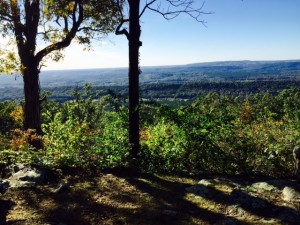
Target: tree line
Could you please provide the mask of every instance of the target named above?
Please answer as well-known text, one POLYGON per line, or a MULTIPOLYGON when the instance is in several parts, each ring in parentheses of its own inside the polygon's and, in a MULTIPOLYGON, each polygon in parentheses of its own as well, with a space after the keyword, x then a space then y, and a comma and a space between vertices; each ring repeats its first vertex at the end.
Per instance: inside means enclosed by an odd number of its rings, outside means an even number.
MULTIPOLYGON (((188 82, 183 84, 177 83, 166 83, 144 84, 140 84, 140 97, 144 99, 160 101, 171 100, 174 102, 184 100, 192 101, 201 96, 206 95, 212 91, 221 95, 230 95, 236 97, 244 97, 256 94, 262 94, 267 92, 273 95, 279 94, 278 93, 283 90, 292 88, 299 89, 300 85, 300 81, 249 81, 247 82, 188 82)), ((61 102, 71 101, 75 99, 69 94, 75 90, 83 90, 84 86, 62 86, 60 87, 46 87, 42 88, 41 96, 47 96, 48 99, 61 102)), ((99 92, 99 95, 93 95, 94 98, 106 95, 110 90, 116 94, 121 96, 126 99, 128 98, 128 86, 93 86, 94 93, 99 92)), ((0 101, 5 101, 14 99, 20 102, 23 98, 23 91, 19 88, 0 88, 0 101)))

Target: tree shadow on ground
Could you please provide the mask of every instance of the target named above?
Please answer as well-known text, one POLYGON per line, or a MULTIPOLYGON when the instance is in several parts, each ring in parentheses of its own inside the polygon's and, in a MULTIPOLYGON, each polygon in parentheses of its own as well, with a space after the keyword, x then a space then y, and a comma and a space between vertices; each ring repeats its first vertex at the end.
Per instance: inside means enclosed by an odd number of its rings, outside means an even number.
MULTIPOLYGON (((108 174, 93 177, 90 181, 83 177, 79 178, 74 177, 70 183, 69 190, 57 193, 52 193, 48 187, 39 187, 28 190, 18 190, 16 194, 24 201, 25 210, 40 214, 38 217, 21 222, 10 220, 10 224, 20 225, 27 224, 35 225, 44 223, 54 225, 62 224, 67 225, 132 224, 158 225, 167 224, 206 224, 211 224, 226 218, 223 214, 200 208, 196 205, 184 199, 183 189, 187 186, 183 183, 177 182, 170 182, 162 180, 154 180, 157 177, 153 176, 153 183, 158 182, 165 187, 164 189, 152 187, 147 181, 151 181, 151 177, 139 178, 133 176, 125 179, 108 174)), ((236 224, 245 224, 234 218, 230 219, 236 224)))
POLYGON ((5 225, 6 223, 6 218, 9 211, 13 206, 15 204, 11 201, 9 200, 0 200, 0 225, 5 225))
MULTIPOLYGON (((125 177, 128 182, 136 187, 147 196, 147 195, 151 196, 154 200, 156 209, 153 213, 157 218, 158 224, 193 224, 194 222, 197 224, 201 222, 207 224, 222 224, 223 221, 229 221, 233 224, 249 224, 233 217, 224 215, 224 214, 215 212, 208 209, 202 208, 198 205, 186 199, 186 192, 185 190, 189 185, 183 182, 174 181, 170 181, 151 174, 144 174, 134 177, 125 177)), ((227 197, 221 192, 215 192, 218 196, 219 203, 225 204, 227 197)), ((124 175, 116 173, 116 176, 124 177, 124 175)))
MULTIPOLYGON (((171 182, 160 177, 150 174, 142 175, 132 179, 128 179, 129 183, 135 186, 142 191, 148 193, 155 198, 160 206, 161 210, 168 209, 180 212, 177 221, 180 225, 180 220, 187 216, 192 216, 197 218, 214 224, 224 220, 225 215, 216 213, 202 208, 185 199, 187 185, 177 182, 171 182)), ((298 224, 300 220, 300 212, 296 209, 286 206, 274 204, 267 200, 256 195, 252 195, 244 190, 234 189, 230 194, 199 184, 196 186, 201 186, 200 190, 206 190, 196 193, 197 196, 228 207, 235 206, 250 215, 252 215, 263 218, 262 219, 279 221, 285 224, 298 224)), ((234 218, 234 215, 227 213, 227 219, 230 218, 231 223, 238 224, 245 223, 234 218)), ((245 181, 240 182, 245 184, 245 181)), ((238 218, 241 215, 237 215, 238 218)))
MULTIPOLYGON (((58 192, 53 192, 53 190, 59 183, 47 185, 43 185, 30 189, 19 190, 5 194, 14 194, 14 197, 23 201, 24 210, 38 214, 36 217, 20 221, 10 219, 9 224, 20 225, 30 224, 31 225, 43 224, 60 225, 90 225, 113 224, 154 225, 171 224, 177 225, 198 224, 250 224, 251 222, 243 219, 238 216, 226 213, 226 207, 236 205, 243 210, 260 217, 282 221, 282 224, 293 224, 286 218, 280 217, 280 212, 286 211, 288 215, 298 215, 296 210, 286 206, 278 206, 264 199, 257 196, 253 196, 242 190, 234 189, 230 194, 213 188, 202 186, 209 190, 208 192, 199 192, 194 194, 194 198, 198 197, 219 206, 218 210, 204 206, 187 198, 188 193, 186 188, 191 186, 191 183, 185 181, 184 178, 160 176, 151 174, 125 173, 121 173, 112 172, 112 174, 96 174, 85 176, 85 174, 72 175, 70 180, 68 189, 58 192), (246 202, 255 203, 261 207, 257 208, 250 206, 243 201, 244 198, 246 202)), ((10 208, 8 207, 4 214, 6 216, 7 212, 10 208)), ((10 199, 9 195, 6 199, 10 199)))

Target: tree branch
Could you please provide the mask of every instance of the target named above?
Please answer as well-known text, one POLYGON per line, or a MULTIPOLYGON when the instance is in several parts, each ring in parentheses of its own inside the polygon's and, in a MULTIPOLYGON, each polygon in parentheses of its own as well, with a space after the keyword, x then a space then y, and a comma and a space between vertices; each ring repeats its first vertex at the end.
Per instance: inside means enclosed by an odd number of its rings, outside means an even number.
POLYGON ((36 54, 35 59, 36 57, 37 62, 41 62, 42 59, 47 55, 54 51, 60 50, 70 45, 72 40, 73 40, 81 25, 83 21, 83 17, 84 11, 83 4, 81 0, 76 0, 74 5, 73 10, 72 16, 73 22, 71 30, 67 33, 64 39, 59 42, 57 42, 46 47, 36 54), (76 14, 78 14, 78 18, 76 18, 76 14))
POLYGON ((125 35, 128 40, 129 40, 130 36, 129 33, 125 28, 121 30, 121 28, 125 22, 129 22, 129 20, 122 20, 121 22, 116 29, 115 34, 118 35, 125 35))
POLYGON ((12 14, 12 18, 14 25, 14 31, 16 39, 18 49, 19 53, 21 53, 23 48, 24 48, 24 40, 23 35, 22 35, 25 30, 25 28, 23 24, 21 23, 20 12, 19 5, 18 7, 17 1, 11 1, 10 8, 12 14))
POLYGON ((122 27, 124 23, 129 22, 129 19, 124 19, 124 16, 122 10, 121 4, 119 0, 117 0, 117 3, 118 9, 122 19, 121 20, 120 24, 117 27, 115 33, 117 35, 125 35, 128 40, 129 40, 130 36, 128 31, 125 28, 121 30, 122 27))
POLYGON ((156 8, 151 7, 151 4, 146 6, 149 10, 153 11, 162 15, 165 19, 170 20, 175 18, 181 14, 183 13, 188 15, 197 21, 205 25, 205 21, 200 19, 201 15, 206 14, 212 14, 212 12, 204 12, 203 10, 205 2, 203 2, 201 6, 198 8, 194 8, 193 5, 195 1, 193 0, 164 0, 169 3, 169 6, 167 10, 163 9, 162 10, 160 5, 156 8))
POLYGON ((141 19, 141 17, 144 13, 148 7, 150 7, 153 3, 157 1, 158 0, 153 0, 148 3, 146 1, 146 4, 141 12, 139 16, 141 19))

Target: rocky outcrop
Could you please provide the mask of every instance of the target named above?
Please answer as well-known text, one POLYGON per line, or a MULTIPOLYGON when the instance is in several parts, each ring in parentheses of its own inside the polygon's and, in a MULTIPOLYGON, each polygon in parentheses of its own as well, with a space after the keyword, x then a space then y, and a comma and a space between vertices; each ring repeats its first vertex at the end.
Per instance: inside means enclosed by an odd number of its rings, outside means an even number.
MULTIPOLYGON (((29 165, 19 164, 15 164, 9 166, 5 168, 5 174, 10 177, 7 178, 2 181, 3 187, 8 185, 10 189, 11 188, 20 188, 33 187, 40 183, 42 183, 44 179, 44 172, 41 170, 36 168, 29 165)), ((1 184, 0 187, 1 189, 1 184)))
MULTIPOLYGON (((258 221, 258 223, 264 223, 267 221, 277 223, 297 224, 300 220, 300 213, 299 209, 300 205, 300 184, 292 180, 272 180, 260 182, 246 183, 242 184, 228 179, 203 179, 195 185, 186 188, 186 192, 195 196, 195 198, 202 198, 211 200, 218 203, 218 199, 214 200, 215 196, 221 195, 226 203, 226 215, 230 218, 251 218, 260 217, 262 221, 258 221), (222 193, 224 190, 226 194, 222 193)), ((225 220, 223 224, 227 224, 225 220)))

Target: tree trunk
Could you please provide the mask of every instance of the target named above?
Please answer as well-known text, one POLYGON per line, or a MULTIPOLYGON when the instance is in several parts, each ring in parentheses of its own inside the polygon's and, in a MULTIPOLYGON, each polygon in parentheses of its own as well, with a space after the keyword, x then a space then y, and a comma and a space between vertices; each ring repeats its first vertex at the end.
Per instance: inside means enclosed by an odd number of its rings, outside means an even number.
POLYGON ((41 124, 40 105, 39 99, 40 95, 39 76, 39 70, 34 66, 30 66, 26 68, 25 68, 23 72, 24 88, 25 101, 24 112, 24 125, 25 129, 32 129, 36 130, 37 134, 42 134, 41 124))
POLYGON ((139 19, 139 12, 140 0, 129 0, 129 4, 130 8, 129 16, 130 20, 129 25, 129 142, 131 145, 131 153, 132 159, 137 159, 138 157, 140 147, 139 128, 139 76, 140 72, 139 65, 139 49, 141 45, 140 38, 140 32, 141 34, 139 19))

